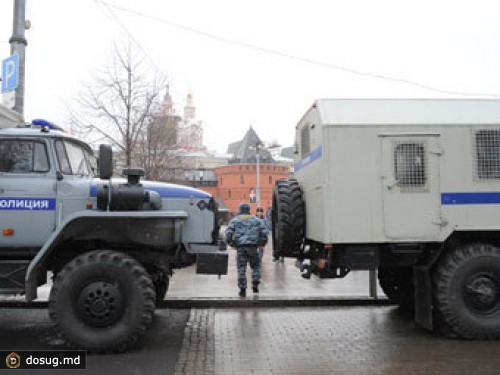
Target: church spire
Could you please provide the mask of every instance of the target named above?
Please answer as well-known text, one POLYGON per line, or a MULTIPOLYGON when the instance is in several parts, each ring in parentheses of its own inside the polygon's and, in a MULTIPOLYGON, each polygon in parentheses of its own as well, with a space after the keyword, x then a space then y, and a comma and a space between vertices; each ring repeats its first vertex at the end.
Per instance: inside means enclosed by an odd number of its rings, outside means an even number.
POLYGON ((185 121, 191 120, 195 120, 196 116, 196 108, 194 105, 193 100, 193 96, 190 90, 187 95, 187 100, 186 104, 184 108, 184 117, 185 121))
POLYGON ((164 115, 171 116, 175 115, 175 111, 173 107, 173 101, 169 91, 169 86, 167 83, 166 88, 166 92, 163 101, 163 109, 164 115))

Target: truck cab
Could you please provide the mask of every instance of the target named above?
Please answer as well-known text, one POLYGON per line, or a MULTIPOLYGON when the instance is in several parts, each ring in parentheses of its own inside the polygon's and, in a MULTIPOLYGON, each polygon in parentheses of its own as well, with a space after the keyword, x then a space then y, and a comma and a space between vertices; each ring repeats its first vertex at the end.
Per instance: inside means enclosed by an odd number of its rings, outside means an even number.
POLYGON ((112 150, 109 146, 101 145, 98 160, 89 145, 48 122, 37 120, 32 123, 0 129, 0 227, 2 231, 0 245, 0 294, 23 294, 29 302, 37 297, 37 287, 45 283, 49 271, 54 279, 49 302, 49 313, 56 329, 69 346, 83 348, 96 352, 123 351, 139 340, 151 320, 155 305, 159 304, 168 290, 169 279, 175 270, 196 263, 198 273, 222 275, 227 273, 227 256, 224 243, 219 238, 219 222, 217 205, 210 194, 185 186, 141 180, 142 169, 127 168, 122 172, 126 178, 113 178, 112 150), (86 329, 92 331, 92 335, 85 334, 86 329))
POLYGON ((3 213, 0 217, 0 227, 11 230, 11 235, 3 235, 1 247, 14 247, 17 254, 33 255, 33 251, 43 246, 50 235, 65 217, 71 213, 85 208, 93 177, 97 177, 97 167, 96 160, 89 146, 69 136, 55 137, 53 131, 43 132, 37 129, 27 129, 14 128, 3 130, 0 139, 0 209, 3 213))

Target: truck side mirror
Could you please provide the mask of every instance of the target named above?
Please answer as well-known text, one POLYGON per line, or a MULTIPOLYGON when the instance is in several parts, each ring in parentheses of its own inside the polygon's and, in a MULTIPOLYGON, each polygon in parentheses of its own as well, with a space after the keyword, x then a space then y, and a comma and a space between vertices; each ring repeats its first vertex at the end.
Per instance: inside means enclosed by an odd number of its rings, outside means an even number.
POLYGON ((110 145, 101 144, 99 147, 99 175, 100 179, 104 179, 105 180, 110 179, 113 173, 113 168, 112 149, 110 145))

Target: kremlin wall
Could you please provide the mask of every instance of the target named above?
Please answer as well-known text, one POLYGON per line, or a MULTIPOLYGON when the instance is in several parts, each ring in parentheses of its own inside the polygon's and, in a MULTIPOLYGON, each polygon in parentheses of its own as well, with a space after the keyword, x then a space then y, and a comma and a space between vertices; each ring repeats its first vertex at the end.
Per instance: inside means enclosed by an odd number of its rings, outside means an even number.
MULTIPOLYGON (((199 186, 199 188, 212 194, 219 203, 220 207, 226 208, 233 214, 237 212, 239 204, 243 202, 249 203, 251 207, 251 212, 255 214, 257 206, 256 197, 257 176, 256 169, 256 164, 239 164, 235 165, 220 166, 214 169, 215 174, 217 177, 217 185, 212 187, 207 187, 199 186)), ((260 179, 261 205, 266 213, 272 205, 272 191, 276 180, 282 178, 287 178, 289 175, 289 167, 273 164, 260 165, 260 179)))

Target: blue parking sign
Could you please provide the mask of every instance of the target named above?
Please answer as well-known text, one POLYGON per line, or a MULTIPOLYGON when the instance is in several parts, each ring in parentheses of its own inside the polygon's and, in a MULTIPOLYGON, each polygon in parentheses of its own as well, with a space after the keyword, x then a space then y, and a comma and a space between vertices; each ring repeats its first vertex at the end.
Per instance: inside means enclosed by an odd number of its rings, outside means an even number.
POLYGON ((2 61, 2 71, 1 92, 3 93, 15 90, 17 88, 19 81, 19 55, 16 53, 7 58, 2 61))

